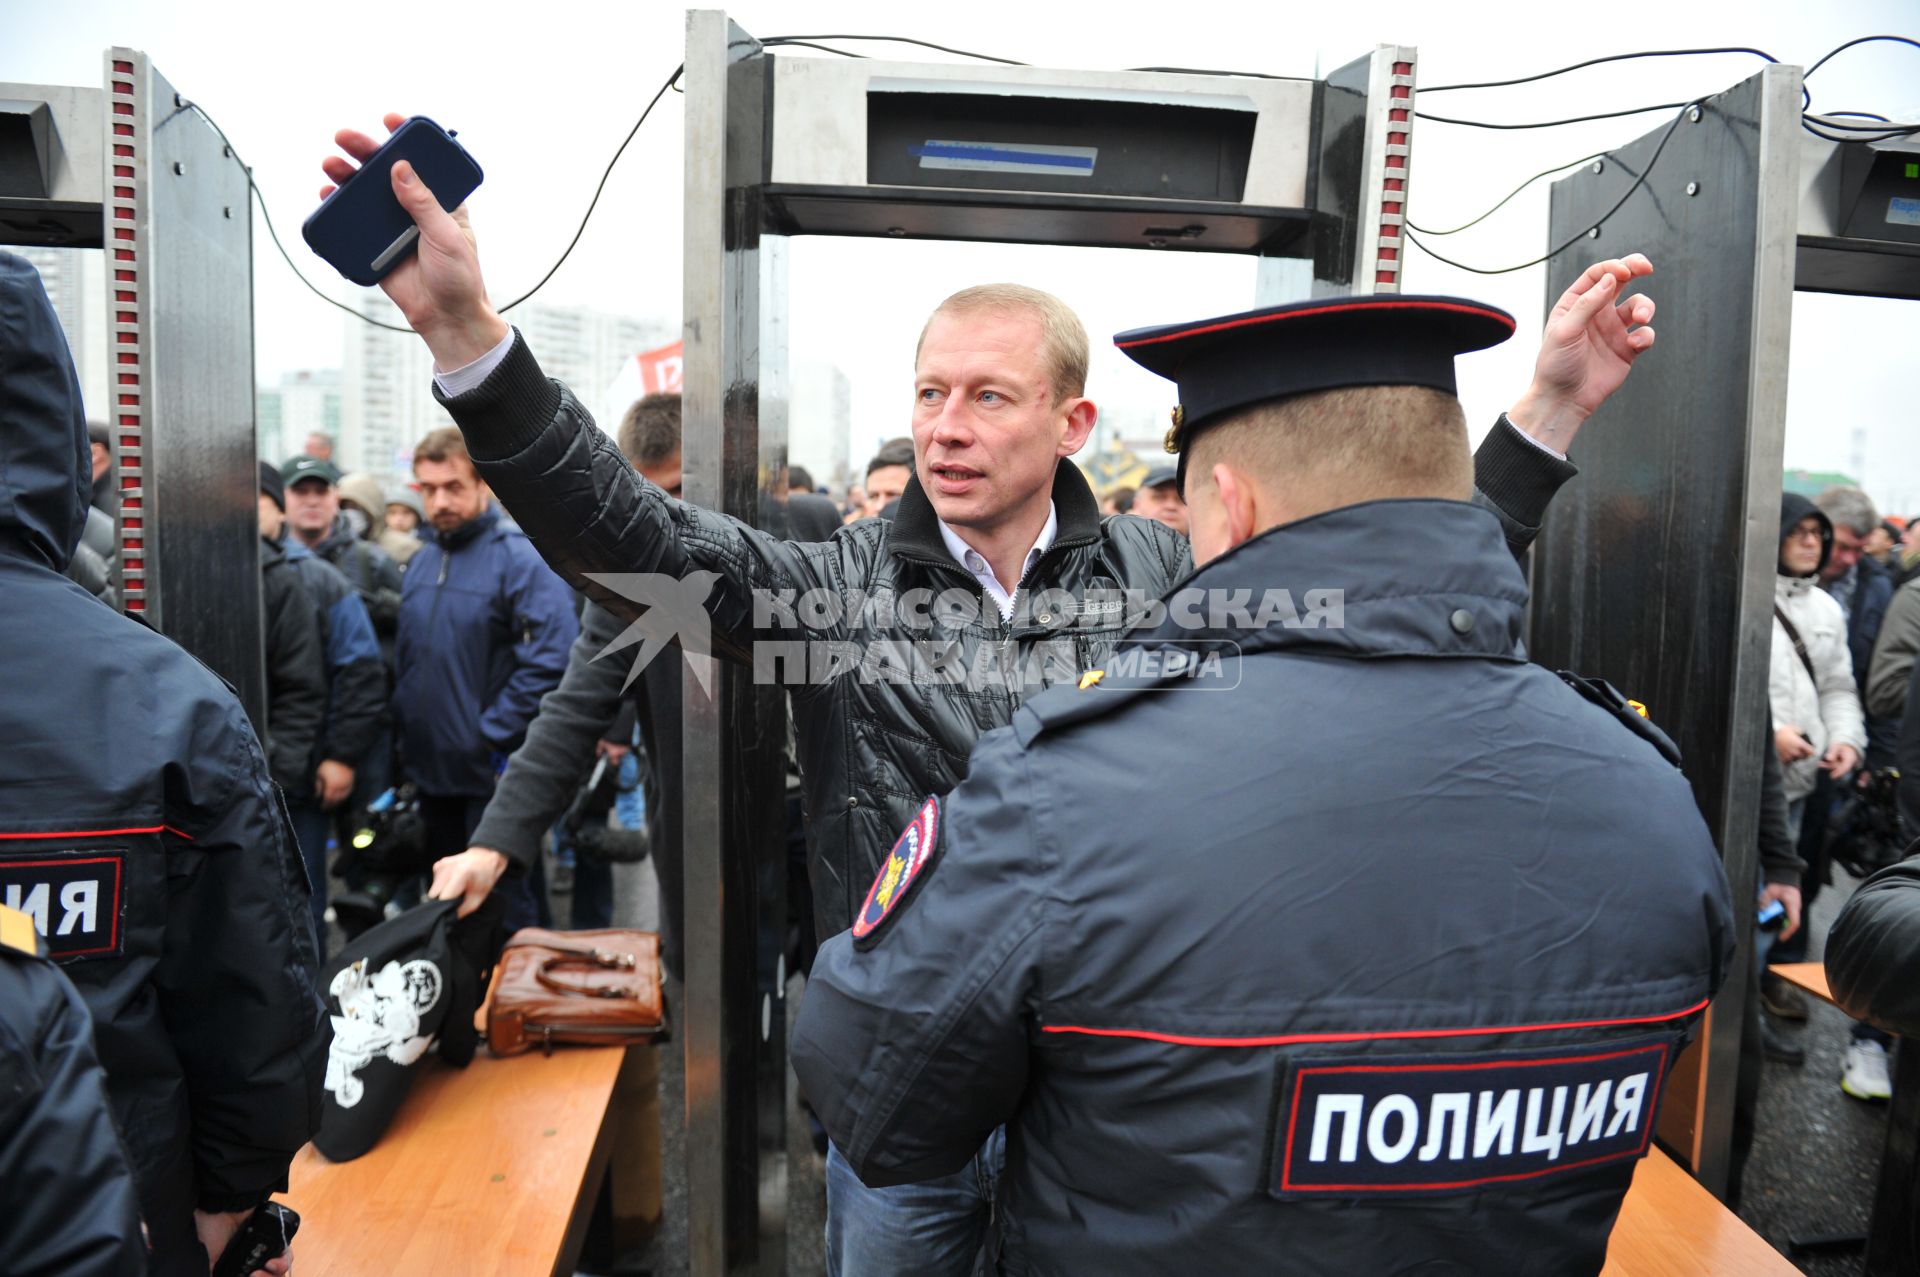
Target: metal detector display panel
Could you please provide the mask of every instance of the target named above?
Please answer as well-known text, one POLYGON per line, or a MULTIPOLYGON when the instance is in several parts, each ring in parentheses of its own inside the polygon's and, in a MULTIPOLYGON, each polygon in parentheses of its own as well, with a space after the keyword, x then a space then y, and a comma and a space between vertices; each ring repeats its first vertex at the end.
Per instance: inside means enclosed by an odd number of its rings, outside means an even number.
POLYGON ((1871 161, 1845 229, 1848 236, 1920 245, 1920 150, 1878 150, 1855 148, 1866 153, 1846 156, 1853 163, 1865 165, 1870 155, 1871 161))
POLYGON ((868 182, 887 185, 1007 190, 1238 202, 1243 197, 1257 116, 1254 112, 1127 101, 1095 101, 972 94, 876 91, 868 94, 868 182))
MULTIPOLYGON (((1543 665, 1605 678, 1636 700, 1675 738, 1701 811, 1723 854, 1740 927, 1752 919, 1738 904, 1756 891, 1755 840, 1759 774, 1770 725, 1766 696, 1770 602, 1776 554, 1793 254, 1798 70, 1776 67, 1708 101, 1695 120, 1680 121, 1649 174, 1665 125, 1553 187, 1549 241, 1558 244, 1590 230, 1642 173, 1648 179, 1599 230, 1550 264, 1547 297, 1556 298, 1593 260, 1643 251, 1657 267, 1644 289, 1658 300, 1658 345, 1583 429, 1572 453, 1582 473, 1556 498, 1534 553, 1530 656, 1543 665)), ((1714 1189, 1724 1182, 1734 1066, 1747 983, 1743 948, 1708 1024, 1705 1085, 1696 1049, 1669 1083, 1659 1134, 1714 1189)))

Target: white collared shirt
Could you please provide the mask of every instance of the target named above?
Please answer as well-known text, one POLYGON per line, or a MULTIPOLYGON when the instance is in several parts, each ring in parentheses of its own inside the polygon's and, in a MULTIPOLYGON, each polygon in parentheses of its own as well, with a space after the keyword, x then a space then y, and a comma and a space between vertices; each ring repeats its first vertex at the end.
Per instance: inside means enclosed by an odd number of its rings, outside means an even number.
MULTIPOLYGON (((1003 621, 1011 621, 1014 611, 1014 592, 1020 583, 1015 581, 1012 590, 1002 585, 983 556, 971 547, 943 520, 937 520, 940 533, 952 557, 972 574, 1000 611, 1003 621)), ((1050 500, 1047 520, 1022 565, 1021 579, 1051 545, 1058 532, 1057 509, 1050 500)))

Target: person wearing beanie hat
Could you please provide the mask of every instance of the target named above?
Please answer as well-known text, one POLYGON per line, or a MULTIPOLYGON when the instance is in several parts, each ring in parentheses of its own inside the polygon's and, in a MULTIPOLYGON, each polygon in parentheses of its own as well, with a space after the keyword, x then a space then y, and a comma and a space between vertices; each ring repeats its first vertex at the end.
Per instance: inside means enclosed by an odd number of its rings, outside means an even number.
MULTIPOLYGON (((280 471, 266 462, 262 461, 258 463, 259 479, 259 490, 262 495, 269 498, 274 507, 283 515, 285 511, 285 497, 284 482, 280 471)), ((280 533, 280 529, 277 525, 272 535, 277 540, 280 533)))
POLYGON ((418 538, 393 528, 388 518, 388 499, 386 491, 374 476, 365 472, 356 472, 342 477, 337 486, 343 513, 365 520, 366 528, 359 533, 362 539, 380 547, 401 570, 422 545, 418 538))
POLYGON ((416 536, 426 521, 425 507, 417 491, 407 485, 397 485, 387 489, 387 513, 389 526, 406 534, 416 536))

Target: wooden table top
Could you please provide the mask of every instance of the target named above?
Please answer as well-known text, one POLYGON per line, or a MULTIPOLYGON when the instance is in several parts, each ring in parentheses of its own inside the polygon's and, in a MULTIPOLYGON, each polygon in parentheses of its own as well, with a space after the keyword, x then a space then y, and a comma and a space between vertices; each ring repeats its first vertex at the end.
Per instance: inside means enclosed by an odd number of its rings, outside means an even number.
POLYGON ((363 1277, 384 1273, 459 1273, 466 1277, 546 1277, 556 1269, 594 1154, 624 1050, 580 1046, 495 1060, 483 1046, 467 1070, 454 1070, 430 1055, 392 1124, 374 1149, 349 1163, 330 1163, 309 1144, 292 1163, 286 1201, 303 1220, 294 1247, 296 1270, 306 1277, 363 1277))
POLYGON ((1611 1239, 1604 1277, 1794 1277, 1801 1271, 1732 1213, 1667 1155, 1655 1148, 1640 1162, 1611 1239))
MULTIPOLYGON (((624 1052, 611 1048, 572 1048, 498 1061, 483 1049, 466 1071, 452 1070, 430 1057, 387 1133, 371 1151, 350 1163, 330 1163, 309 1144, 293 1162, 286 1201, 303 1216, 294 1250, 298 1271, 308 1277, 362 1277, 377 1273, 456 1272, 473 1277, 546 1277, 555 1270, 590 1167, 624 1052)), ((1603 1277, 1789 1277, 1800 1272, 1657 1148, 1640 1162, 1613 1233, 1603 1277)))
POLYGON ((1771 965, 1766 970, 1830 1004, 1835 1004, 1829 987, 1823 963, 1817 962, 1771 965))

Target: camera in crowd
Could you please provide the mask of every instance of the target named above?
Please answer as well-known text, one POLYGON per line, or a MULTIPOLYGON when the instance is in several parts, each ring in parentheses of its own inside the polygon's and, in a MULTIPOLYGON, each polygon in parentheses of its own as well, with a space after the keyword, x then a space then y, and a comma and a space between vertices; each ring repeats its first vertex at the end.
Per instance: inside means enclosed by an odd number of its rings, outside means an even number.
POLYGON ((1831 858, 1857 877, 1864 878, 1904 858, 1914 850, 1901 828, 1897 797, 1900 774, 1894 767, 1876 769, 1844 795, 1831 820, 1832 835, 1828 848, 1831 858))
POLYGON ((645 828, 632 830, 611 827, 607 821, 619 791, 619 765, 603 756, 598 759, 560 822, 560 833, 578 855, 596 863, 633 863, 646 859, 650 849, 649 836, 645 828))
POLYGON ((331 872, 349 887, 332 898, 335 919, 349 940, 380 923, 401 884, 432 872, 417 791, 409 783, 384 791, 369 805, 366 824, 356 832, 337 857, 331 872))

